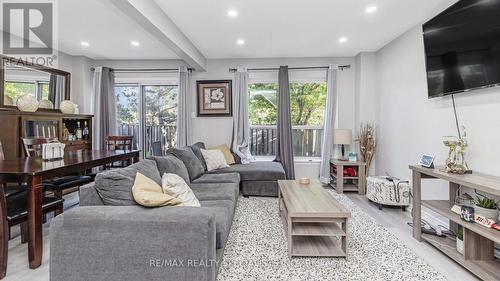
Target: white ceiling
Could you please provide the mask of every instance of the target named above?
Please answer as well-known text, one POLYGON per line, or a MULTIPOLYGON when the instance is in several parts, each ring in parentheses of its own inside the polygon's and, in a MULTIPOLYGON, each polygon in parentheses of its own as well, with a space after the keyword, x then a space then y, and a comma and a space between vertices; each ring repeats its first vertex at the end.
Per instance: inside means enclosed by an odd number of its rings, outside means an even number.
POLYGON ((417 24, 432 17, 458 0, 181 0, 154 0, 207 58, 253 58, 276 57, 315 57, 352 56, 362 51, 376 51, 395 38, 417 24), (375 5, 379 8, 376 13, 369 15, 365 13, 366 6, 375 5), (226 13, 230 9, 236 9, 240 14, 235 18, 229 18, 226 13), (243 47, 236 44, 238 38, 244 39, 246 43, 243 47), (342 45, 338 40, 342 36, 348 37, 348 41, 342 45))
POLYGON ((72 55, 83 55, 95 59, 178 59, 178 56, 148 33, 136 23, 130 19, 107 1, 99 0, 58 0, 59 37, 58 38, 60 50, 72 55), (131 39, 140 42, 140 47, 135 47, 130 44, 131 39), (90 43, 90 47, 82 47, 80 44, 81 40, 90 43))

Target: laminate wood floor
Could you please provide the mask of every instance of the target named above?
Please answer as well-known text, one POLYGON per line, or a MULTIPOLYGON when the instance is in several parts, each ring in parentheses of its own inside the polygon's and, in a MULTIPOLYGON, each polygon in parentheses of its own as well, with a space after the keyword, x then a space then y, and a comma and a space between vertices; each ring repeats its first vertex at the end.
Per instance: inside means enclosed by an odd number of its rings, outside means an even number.
MULTIPOLYGON (((430 245, 424 242, 418 242, 411 237, 411 229, 406 223, 411 220, 410 212, 402 212, 401 209, 393 209, 385 208, 381 211, 373 204, 368 201, 365 196, 347 193, 348 197, 366 212, 400 239, 405 244, 428 263, 442 273, 448 280, 473 281, 479 280, 452 260, 430 245)), ((3 280, 8 281, 49 281, 49 234, 50 230, 47 222, 43 229, 44 244, 43 261, 42 266, 35 270, 32 270, 28 268, 27 244, 22 244, 18 235, 19 232, 17 228, 13 228, 13 236, 17 236, 9 242, 9 255, 7 275, 3 280)), ((77 193, 66 195, 65 208, 69 209, 79 202, 77 193)))

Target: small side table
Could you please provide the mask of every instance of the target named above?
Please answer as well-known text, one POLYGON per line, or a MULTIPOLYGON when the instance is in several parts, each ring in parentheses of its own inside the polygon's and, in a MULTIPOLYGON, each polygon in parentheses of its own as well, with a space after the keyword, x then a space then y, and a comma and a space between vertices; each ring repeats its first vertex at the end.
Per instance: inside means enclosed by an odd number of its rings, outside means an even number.
POLYGON ((330 160, 330 186, 336 190, 337 192, 342 193, 345 191, 350 191, 357 192, 362 195, 366 194, 366 177, 365 173, 366 163, 358 161, 358 162, 343 161, 337 160, 330 160), (348 167, 353 167, 357 170, 356 176, 348 177, 344 176, 344 169, 348 167), (344 181, 349 181, 349 183, 344 183, 344 181))

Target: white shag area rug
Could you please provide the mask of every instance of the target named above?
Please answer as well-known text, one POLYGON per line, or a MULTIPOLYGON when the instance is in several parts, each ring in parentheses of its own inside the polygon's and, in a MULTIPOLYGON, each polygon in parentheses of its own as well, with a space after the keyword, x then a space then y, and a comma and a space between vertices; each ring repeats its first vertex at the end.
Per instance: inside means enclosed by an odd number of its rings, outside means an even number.
POLYGON ((400 242, 396 237, 359 208, 348 197, 331 191, 332 195, 351 211, 352 216, 349 223, 348 258, 289 258, 285 233, 282 221, 278 214, 278 199, 258 197, 240 198, 218 276, 218 281, 249 280, 281 280, 294 281, 333 280, 368 280, 373 281, 384 280, 399 280, 403 281, 420 280, 444 281, 447 279, 400 242))

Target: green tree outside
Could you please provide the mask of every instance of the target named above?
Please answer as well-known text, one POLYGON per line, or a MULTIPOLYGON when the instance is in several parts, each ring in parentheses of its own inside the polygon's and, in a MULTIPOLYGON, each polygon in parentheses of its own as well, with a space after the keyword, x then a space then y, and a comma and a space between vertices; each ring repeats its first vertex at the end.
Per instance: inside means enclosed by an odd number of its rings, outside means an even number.
MULTIPOLYGON (((306 83, 294 82, 290 84, 291 112, 292 125, 323 125, 324 119, 324 114, 326 102, 326 82, 310 82, 306 83)), ((250 124, 255 125, 276 125, 277 117, 277 100, 278 84, 274 83, 254 83, 249 85, 249 114, 250 124)))

